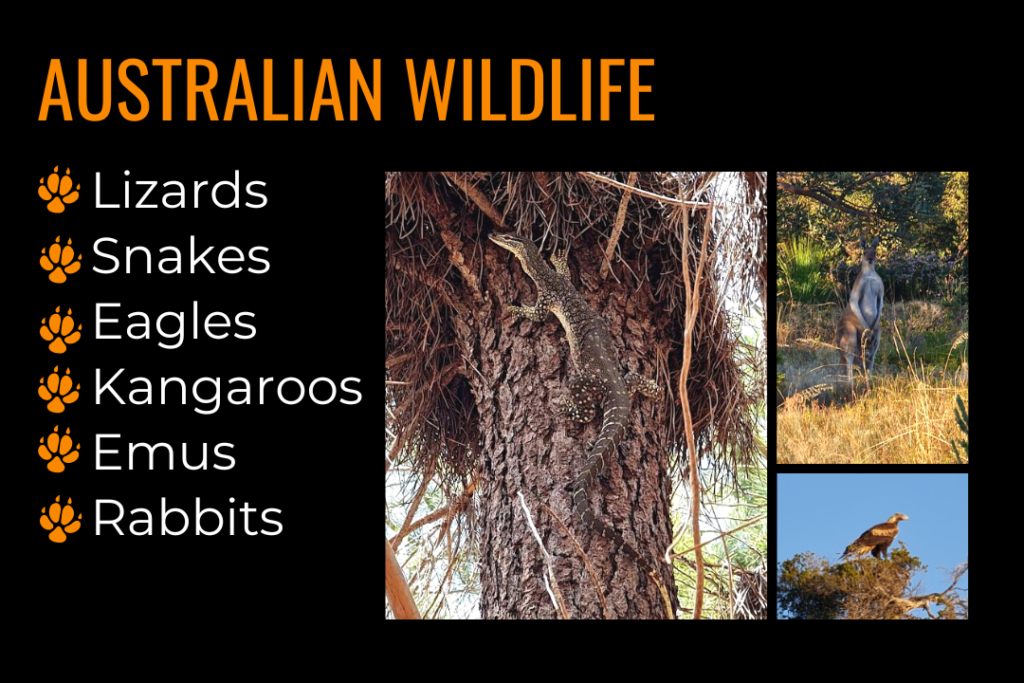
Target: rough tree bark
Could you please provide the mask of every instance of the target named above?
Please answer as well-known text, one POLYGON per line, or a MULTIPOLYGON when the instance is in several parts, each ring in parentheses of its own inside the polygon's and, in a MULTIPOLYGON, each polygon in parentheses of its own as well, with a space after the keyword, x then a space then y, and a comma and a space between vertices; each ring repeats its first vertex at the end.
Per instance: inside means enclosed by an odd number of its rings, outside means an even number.
MULTIPOLYGON (((664 618, 665 611, 658 588, 625 554, 612 555, 610 542, 591 533, 571 512, 570 486, 599 431, 601 415, 585 427, 562 418, 557 406, 567 389, 571 366, 565 334, 554 315, 545 323, 512 320, 505 310, 507 303, 534 304, 537 290, 512 256, 476 235, 475 226, 459 236, 464 240, 463 254, 473 254, 483 262, 469 265, 480 278, 482 303, 466 288, 461 291, 460 319, 455 322, 463 354, 463 373, 475 397, 479 421, 480 510, 482 581, 481 614, 484 618, 554 618, 557 614, 544 584, 545 564, 516 495, 522 492, 548 551, 555 557, 557 577, 570 618, 664 618), (598 575, 595 587, 573 543, 540 506, 541 501, 558 514, 580 542, 598 575), (598 590, 606 597, 608 614, 599 602, 598 590)), ((630 416, 631 427, 590 500, 594 510, 658 567, 675 604, 675 589, 670 569, 659 559, 671 541, 669 510, 668 444, 663 431, 667 402, 673 400, 666 376, 657 377, 659 358, 666 358, 671 334, 669 319, 658 315, 646 284, 638 290, 613 278, 599 280, 603 246, 597 231, 588 231, 588 242, 572 244, 570 268, 576 288, 605 319, 616 343, 623 372, 634 371, 657 380, 666 391, 660 400, 634 396, 630 416)), ((550 257, 550 244, 541 249, 550 257)))

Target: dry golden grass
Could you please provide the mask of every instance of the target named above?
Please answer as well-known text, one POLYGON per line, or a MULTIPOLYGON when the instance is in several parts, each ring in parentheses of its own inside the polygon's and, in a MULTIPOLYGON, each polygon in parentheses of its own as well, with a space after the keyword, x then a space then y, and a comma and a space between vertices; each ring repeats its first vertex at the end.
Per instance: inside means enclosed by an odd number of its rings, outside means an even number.
POLYGON ((949 440, 962 437, 954 419, 955 395, 960 394, 969 413, 967 385, 952 382, 944 384, 926 383, 911 377, 873 378, 870 391, 860 382, 861 395, 853 397, 844 404, 838 401, 830 406, 812 402, 809 406, 791 402, 777 413, 778 462, 794 464, 957 464, 949 440))
POLYGON ((882 348, 876 359, 876 373, 868 382, 857 373, 853 395, 845 388, 846 380, 837 362, 839 353, 827 342, 829 327, 827 312, 818 307, 799 306, 777 311, 777 336, 783 359, 777 370, 785 374, 788 396, 777 413, 777 460, 778 464, 957 464, 949 440, 963 438, 954 418, 955 398, 959 393, 969 412, 966 352, 963 348, 968 335, 954 332, 964 320, 940 320, 941 309, 918 302, 887 307, 891 321, 882 328, 882 348), (935 336, 945 337, 946 343, 939 342, 944 359, 926 364, 919 357, 929 338, 932 345, 929 357, 935 357, 935 336))

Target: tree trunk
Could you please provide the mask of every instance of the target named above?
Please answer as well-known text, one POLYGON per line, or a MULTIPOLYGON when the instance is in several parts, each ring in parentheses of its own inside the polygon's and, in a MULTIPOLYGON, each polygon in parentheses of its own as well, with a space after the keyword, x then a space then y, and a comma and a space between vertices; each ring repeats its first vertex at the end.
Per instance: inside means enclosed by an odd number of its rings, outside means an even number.
MULTIPOLYGON (((482 302, 475 299, 469 287, 460 289, 460 319, 455 322, 463 354, 463 372, 475 397, 479 421, 478 463, 482 474, 478 495, 481 542, 482 618, 555 618, 559 614, 545 585, 546 564, 519 500, 520 492, 544 544, 554 560, 556 578, 569 618, 665 618, 665 608, 656 585, 624 552, 612 553, 613 545, 590 530, 572 514, 570 488, 598 434, 602 416, 583 426, 562 417, 557 404, 566 391, 572 367, 565 333, 554 315, 546 322, 514 321, 504 308, 509 304, 534 304, 537 289, 512 255, 484 240, 473 246, 465 233, 463 254, 482 254, 482 270, 478 269, 482 302), (560 517, 587 554, 596 576, 596 586, 573 542, 540 506, 543 502, 560 517), (607 613, 597 595, 605 596, 607 613)), ((675 589, 670 568, 660 558, 671 541, 667 439, 663 429, 668 401, 674 400, 667 377, 656 377, 660 358, 666 358, 673 337, 668 317, 657 314, 647 283, 639 289, 614 280, 621 264, 602 282, 598 277, 603 255, 597 231, 589 231, 587 244, 573 244, 569 261, 574 285, 606 321, 616 343, 622 372, 635 371, 660 383, 664 393, 658 400, 634 395, 630 415, 630 428, 588 499, 597 516, 613 526, 659 572, 674 603, 675 589)))

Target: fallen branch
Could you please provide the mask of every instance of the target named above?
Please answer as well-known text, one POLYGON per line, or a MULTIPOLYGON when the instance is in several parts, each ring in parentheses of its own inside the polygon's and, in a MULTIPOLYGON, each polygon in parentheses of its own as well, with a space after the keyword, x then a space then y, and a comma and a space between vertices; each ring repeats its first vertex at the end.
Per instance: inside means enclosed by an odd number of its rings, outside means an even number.
POLYGON ((629 197, 633 190, 633 186, 636 180, 637 172, 631 172, 627 181, 627 186, 623 194, 617 214, 610 239, 606 249, 604 261, 600 270, 600 277, 602 280, 606 278, 609 271, 611 260, 614 254, 617 243, 620 237, 626 213, 629 197))

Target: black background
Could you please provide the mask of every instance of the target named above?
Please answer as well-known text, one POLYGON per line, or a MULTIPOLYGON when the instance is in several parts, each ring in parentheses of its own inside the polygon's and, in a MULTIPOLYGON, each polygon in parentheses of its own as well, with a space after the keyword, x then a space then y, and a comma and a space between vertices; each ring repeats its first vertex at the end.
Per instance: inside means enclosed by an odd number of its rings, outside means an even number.
MULTIPOLYGON (((5 252, 13 310, 7 321, 9 431, 13 431, 6 475, 8 527, 19 543, 17 566, 67 609, 76 601, 93 602, 105 611, 145 609, 168 615, 226 614, 294 620, 295 628, 309 627, 308 618, 337 604, 341 594, 340 560, 352 546, 354 511, 365 510, 366 495, 352 478, 356 454, 366 456, 369 432, 369 238, 377 223, 380 169, 348 157, 349 131, 307 123, 185 121, 184 66, 175 70, 174 121, 160 120, 159 70, 135 81, 145 86, 152 108, 148 119, 134 124, 121 119, 115 108, 126 93, 117 84, 117 56, 113 57, 113 110, 106 121, 88 122, 78 118, 77 54, 62 59, 75 121, 62 121, 56 108, 45 123, 37 120, 50 57, 27 62, 19 135, 31 139, 12 163, 16 185, 7 189, 17 217, 8 224, 5 252), (302 380, 360 378, 361 404, 280 403, 275 386, 286 376, 302 380), (262 274, 189 273, 189 236, 195 236, 198 253, 213 245, 207 260, 217 271, 216 256, 222 247, 266 247, 270 270, 262 274), (197 300, 200 314, 252 312, 256 335, 249 340, 191 338, 192 302, 197 300), (147 202, 158 203, 166 180, 184 182, 189 209, 124 209, 124 180, 159 180, 147 202), (58 304, 83 326, 83 339, 61 355, 51 354, 38 329, 58 304), (35 450, 57 424, 81 445, 81 458, 59 474, 50 473, 35 450), (62 284, 50 283, 38 259, 58 235, 83 255, 83 268, 62 284), (173 388, 161 406, 159 384, 161 377, 181 377, 189 388, 200 377, 221 378, 221 406, 210 416, 195 411, 210 409, 173 388), (57 416, 35 392, 56 364, 82 386, 81 398, 57 416), (38 520, 57 495, 82 515, 83 527, 63 544, 51 543, 38 520), (59 215, 48 212, 36 189, 56 166, 81 186, 81 198, 59 215), (165 311, 184 311, 188 334, 179 349, 160 349, 155 319, 165 311), (231 405, 227 400, 229 378, 246 377, 257 388, 260 378, 274 377, 263 404, 231 405), (172 470, 164 454, 151 471, 144 457, 129 471, 127 449, 130 442, 167 443, 176 449, 172 470), (107 525, 95 534, 96 498, 116 500, 124 506, 123 536, 107 525), (209 197, 212 185, 240 174, 240 209, 219 209, 209 197), (195 500, 222 513, 225 527, 215 536, 195 535, 195 500), (117 302, 121 324, 104 326, 104 333, 121 332, 122 340, 96 340, 96 302, 117 302), (189 529, 179 536, 161 534, 161 499, 189 514, 189 529), (120 454, 105 456, 103 464, 121 464, 121 471, 97 471, 95 434, 120 434, 120 454), (127 339, 127 315, 136 310, 150 315, 152 339, 127 339), (129 399, 132 377, 146 377, 154 383, 154 404, 134 406, 129 399), (259 518, 267 507, 284 527, 280 535, 244 534, 242 503, 258 510, 250 515, 251 531, 276 531, 259 518), (156 266, 166 245, 182 250, 184 274, 162 274, 156 266), (147 508, 153 515, 153 536, 134 536, 129 530, 133 508, 147 508), (126 406, 107 394, 95 405, 97 367, 105 380, 124 367, 116 386, 126 406), (122 259, 118 273, 103 275, 92 270, 112 265, 92 250, 96 239, 115 238, 100 248, 122 259), (244 208, 246 183, 259 180, 268 203, 261 209, 244 208), (181 461, 182 443, 196 464, 205 442, 212 451, 207 470, 189 471, 181 461), (154 255, 151 275, 138 255, 125 273, 125 247, 146 246, 154 255), (214 470, 213 446, 232 443, 233 469, 214 470), (96 209, 96 174, 101 173, 103 202, 122 204, 120 209, 96 209), (196 209, 191 185, 206 180, 196 209), (228 514, 235 509, 235 535, 228 534, 228 514)), ((213 57, 221 71, 215 98, 222 108, 234 61, 213 57)), ((100 110, 100 60, 90 60, 90 108, 100 110)), ((262 112, 261 60, 249 64, 258 108, 262 112)), ((307 63, 307 93, 315 87, 318 60, 307 63)), ((290 82, 282 76, 274 80, 290 106, 290 82)), ((203 515, 204 529, 216 528, 216 516, 203 515)), ((181 515, 170 516, 169 526, 180 529, 181 515)), ((144 190, 132 184, 133 204, 144 190)), ((116 514, 112 506, 103 506, 104 519, 116 514)))

